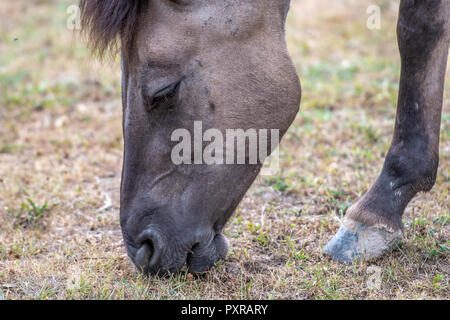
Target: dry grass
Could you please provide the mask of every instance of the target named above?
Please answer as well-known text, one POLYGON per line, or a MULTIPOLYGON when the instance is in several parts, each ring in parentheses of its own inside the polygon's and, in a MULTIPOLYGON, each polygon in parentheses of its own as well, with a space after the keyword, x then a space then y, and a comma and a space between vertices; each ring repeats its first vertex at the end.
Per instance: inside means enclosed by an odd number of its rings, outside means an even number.
POLYGON ((430 193, 417 196, 408 207, 404 217, 406 238, 396 251, 377 261, 346 266, 333 262, 319 252, 338 229, 340 219, 348 206, 361 196, 378 174, 391 139, 398 84, 399 60, 395 38, 395 24, 398 1, 375 1, 382 5, 382 29, 370 31, 366 27, 366 7, 374 1, 364 0, 321 1, 315 0, 293 1, 288 27, 288 44, 302 79, 304 91, 302 109, 281 146, 282 168, 280 175, 268 178, 259 177, 225 229, 231 244, 229 255, 212 270, 197 278, 183 272, 166 279, 144 278, 138 275, 124 252, 118 220, 119 190, 122 151, 120 89, 120 69, 116 63, 101 65, 89 58, 86 48, 66 27, 68 1, 17 0, 0 2, 0 181, 0 299, 230 299, 426 299, 449 298, 449 245, 450 81, 447 81, 441 137, 441 159, 437 184, 430 193), (370 286, 373 267, 377 265, 382 282, 378 289, 370 286))

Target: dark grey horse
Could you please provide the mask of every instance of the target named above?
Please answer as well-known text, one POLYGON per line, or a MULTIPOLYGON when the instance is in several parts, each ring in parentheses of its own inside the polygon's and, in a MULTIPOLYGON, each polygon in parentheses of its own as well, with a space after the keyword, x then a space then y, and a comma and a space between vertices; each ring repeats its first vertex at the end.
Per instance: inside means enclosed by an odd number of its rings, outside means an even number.
MULTIPOLYGON (((121 191, 121 225, 128 255, 144 273, 175 272, 187 263, 190 272, 202 272, 227 254, 227 241, 221 233, 225 224, 261 169, 261 162, 238 164, 184 162, 180 164, 173 161, 174 142, 171 138, 173 133, 181 128, 194 135, 196 121, 201 121, 203 128, 224 132, 228 129, 277 129, 281 138, 296 116, 300 104, 301 92, 300 83, 285 44, 285 22, 290 0, 81 0, 82 22, 89 35, 92 48, 102 54, 120 47, 122 62, 123 132, 125 144, 121 191)), ((338 261, 350 262, 357 258, 373 259, 392 249, 402 236, 402 215, 406 206, 418 191, 429 191, 435 182, 438 165, 440 122, 443 100, 444 80, 450 40, 450 0, 401 0, 397 32, 402 64, 395 133, 381 173, 368 192, 347 212, 341 229, 323 251, 338 261)))

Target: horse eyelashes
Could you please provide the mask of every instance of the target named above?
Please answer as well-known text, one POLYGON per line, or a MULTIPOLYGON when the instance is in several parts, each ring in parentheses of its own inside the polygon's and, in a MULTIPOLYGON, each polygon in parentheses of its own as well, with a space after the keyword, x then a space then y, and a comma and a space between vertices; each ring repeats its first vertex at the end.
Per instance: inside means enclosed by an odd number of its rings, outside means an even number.
POLYGON ((156 109, 162 106, 165 106, 169 108, 173 108, 176 103, 177 94, 179 90, 180 82, 177 82, 157 91, 155 94, 150 95, 145 92, 145 89, 142 93, 143 97, 143 101, 145 105, 147 111, 151 111, 156 109))

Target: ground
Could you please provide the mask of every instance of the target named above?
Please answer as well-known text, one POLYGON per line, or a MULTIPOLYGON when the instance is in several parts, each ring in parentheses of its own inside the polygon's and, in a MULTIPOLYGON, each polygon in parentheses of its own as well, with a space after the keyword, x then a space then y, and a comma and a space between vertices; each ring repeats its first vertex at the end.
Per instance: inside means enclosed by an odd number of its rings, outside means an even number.
POLYGON ((442 121, 439 171, 436 184, 430 193, 417 195, 404 214, 405 238, 395 251, 371 263, 338 264, 319 252, 334 235, 347 208, 367 190, 381 169, 393 132, 399 75, 399 58, 395 35, 398 1, 354 0, 311 0, 293 1, 287 24, 287 42, 302 81, 303 95, 301 110, 281 145, 281 170, 275 176, 258 177, 224 230, 231 245, 228 256, 209 272, 195 277, 184 272, 163 279, 139 275, 126 255, 119 225, 119 189, 122 155, 120 84, 120 68, 117 59, 101 63, 92 58, 77 33, 67 28, 68 7, 76 2, 51 0, 0 1, 0 184, 0 299, 443 299, 449 299, 449 247, 450 81, 446 82, 442 121), (370 29, 365 25, 370 15, 366 10, 372 3, 381 7, 381 29, 370 29))

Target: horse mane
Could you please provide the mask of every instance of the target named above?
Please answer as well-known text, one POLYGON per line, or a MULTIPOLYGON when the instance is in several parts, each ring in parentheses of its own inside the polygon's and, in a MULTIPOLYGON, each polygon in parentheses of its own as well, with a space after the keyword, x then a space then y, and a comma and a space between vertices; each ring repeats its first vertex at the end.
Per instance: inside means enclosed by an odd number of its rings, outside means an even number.
POLYGON ((115 56, 119 49, 119 43, 123 46, 128 46, 133 37, 135 27, 139 14, 142 0, 80 0, 81 20, 83 32, 87 36, 90 49, 102 57, 108 52, 115 56))

